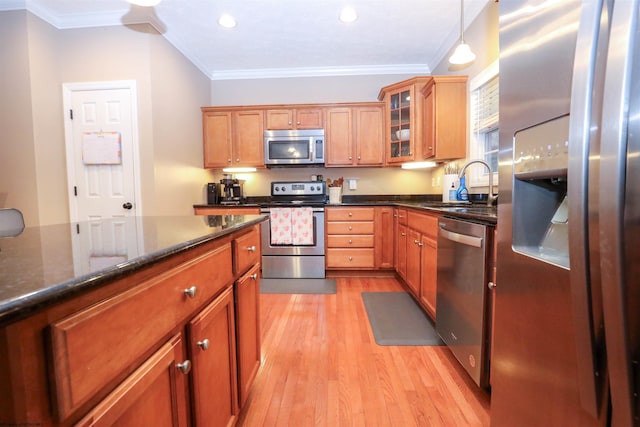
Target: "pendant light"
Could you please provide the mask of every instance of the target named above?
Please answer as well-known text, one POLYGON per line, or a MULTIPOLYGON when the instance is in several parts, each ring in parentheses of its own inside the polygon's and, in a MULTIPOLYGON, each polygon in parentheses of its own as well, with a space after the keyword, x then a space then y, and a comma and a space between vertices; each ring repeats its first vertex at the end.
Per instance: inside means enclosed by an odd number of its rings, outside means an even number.
POLYGON ((471 50, 468 44, 465 43, 463 34, 464 28, 464 5, 463 7, 464 0, 461 0, 460 15, 460 43, 456 48, 453 54, 449 59, 449 63, 456 65, 463 65, 471 62, 475 60, 476 56, 471 50))
POLYGON ((160 0, 126 0, 130 3, 134 5, 145 7, 152 7, 157 5, 162 1, 160 0))

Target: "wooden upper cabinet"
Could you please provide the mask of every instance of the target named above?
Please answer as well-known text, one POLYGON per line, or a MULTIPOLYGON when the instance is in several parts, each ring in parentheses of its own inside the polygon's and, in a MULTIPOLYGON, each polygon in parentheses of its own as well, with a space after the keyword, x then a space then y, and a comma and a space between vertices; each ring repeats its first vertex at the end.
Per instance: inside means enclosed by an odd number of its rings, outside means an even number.
POLYGON ((204 168, 221 168, 235 166, 243 166, 264 167, 263 131, 264 127, 264 111, 259 109, 252 109, 226 110, 213 107, 204 107, 203 114, 204 168))
POLYGON ((268 130, 299 129, 318 129, 323 127, 323 112, 322 108, 315 108, 288 108, 268 109, 266 112, 266 124, 265 128, 268 130))
POLYGON ((423 114, 422 159, 446 160, 466 157, 467 123, 467 101, 466 76, 435 76, 420 90, 423 97, 423 114))
POLYGON ((228 111, 203 111, 203 124, 204 168, 222 168, 230 166, 232 155, 232 112, 228 111))
POLYGON ((357 107, 354 109, 355 113, 355 128, 356 160, 356 164, 360 166, 382 166, 384 163, 384 105, 372 105, 371 106, 357 107))
POLYGON ((390 164, 426 160, 446 160, 466 157, 466 141, 467 137, 466 114, 467 103, 466 86, 467 76, 422 76, 413 78, 384 87, 380 92, 378 98, 385 101, 387 108, 386 143, 387 150, 386 161, 390 164))
POLYGON ((386 162, 390 164, 408 162, 418 159, 419 155, 416 151, 421 140, 422 130, 422 120, 423 98, 419 91, 431 77, 426 75, 402 81, 382 88, 377 99, 386 101, 387 115, 385 142, 386 146, 386 162))
POLYGON ((382 166, 384 162, 384 103, 363 103, 354 105, 327 108, 325 114, 325 149, 326 153, 325 166, 382 166))
POLYGON ((234 152, 233 166, 245 166, 264 167, 263 111, 259 110, 243 110, 234 112, 234 127, 233 154, 234 152))
POLYGON ((353 164, 353 117, 352 110, 347 107, 338 107, 334 108, 328 108, 326 112, 325 131, 325 166, 349 166, 353 164))

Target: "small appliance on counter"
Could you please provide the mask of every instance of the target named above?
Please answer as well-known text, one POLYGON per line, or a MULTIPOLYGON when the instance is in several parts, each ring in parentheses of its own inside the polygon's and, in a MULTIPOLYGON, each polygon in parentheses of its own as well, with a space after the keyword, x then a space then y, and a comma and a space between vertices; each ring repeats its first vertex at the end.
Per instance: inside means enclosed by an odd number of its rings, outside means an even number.
POLYGON ((215 205, 219 204, 220 200, 220 191, 217 183, 208 183, 207 186, 207 204, 211 205, 215 205))
POLYGON ((243 191, 243 181, 233 178, 231 174, 224 174, 222 179, 219 181, 222 186, 222 193, 218 204, 227 205, 236 205, 241 204, 244 198, 243 191))

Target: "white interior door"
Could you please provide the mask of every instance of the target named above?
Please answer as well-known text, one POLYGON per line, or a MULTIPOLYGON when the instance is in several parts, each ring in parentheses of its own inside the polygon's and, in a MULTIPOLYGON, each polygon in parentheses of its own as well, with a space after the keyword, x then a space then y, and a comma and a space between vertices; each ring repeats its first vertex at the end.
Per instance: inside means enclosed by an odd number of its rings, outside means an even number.
POLYGON ((70 221, 75 224, 74 251, 76 270, 81 273, 98 270, 111 264, 121 262, 138 254, 138 238, 135 217, 141 215, 139 191, 139 181, 136 85, 134 81, 65 84, 63 88, 65 115, 65 136, 67 156, 67 174, 70 194, 69 199, 70 221))

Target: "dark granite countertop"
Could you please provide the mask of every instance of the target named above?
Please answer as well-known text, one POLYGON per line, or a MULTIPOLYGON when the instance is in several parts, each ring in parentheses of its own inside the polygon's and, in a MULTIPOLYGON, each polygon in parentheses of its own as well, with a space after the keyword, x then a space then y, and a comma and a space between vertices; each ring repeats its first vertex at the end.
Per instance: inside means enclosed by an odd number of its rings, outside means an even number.
POLYGON ((30 313, 76 294, 116 279, 183 251, 230 234, 243 228, 263 221, 267 217, 262 215, 193 216, 174 217, 129 217, 116 227, 126 238, 126 248, 115 248, 107 243, 101 248, 96 248, 91 239, 101 240, 100 230, 106 230, 111 224, 110 220, 87 223, 50 225, 37 227, 27 227, 18 237, 0 238, 0 325, 25 317, 30 313), (81 231, 78 235, 77 226, 81 231))
MULTIPOLYGON (((486 206, 486 195, 472 195, 472 201, 468 203, 460 202, 446 203, 441 201, 441 196, 437 195, 368 195, 352 196, 344 195, 341 204, 326 204, 327 207, 336 206, 403 206, 442 214, 446 216, 473 221, 495 226, 497 222, 497 206, 486 206)), ((249 197, 240 205, 210 205, 204 204, 194 205, 194 208, 214 207, 218 208, 233 207, 250 207, 269 206, 272 197, 266 196, 249 197)))

